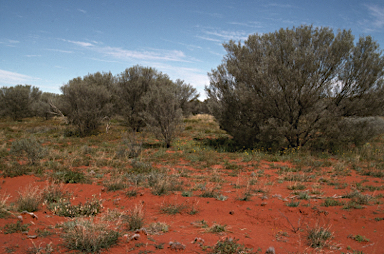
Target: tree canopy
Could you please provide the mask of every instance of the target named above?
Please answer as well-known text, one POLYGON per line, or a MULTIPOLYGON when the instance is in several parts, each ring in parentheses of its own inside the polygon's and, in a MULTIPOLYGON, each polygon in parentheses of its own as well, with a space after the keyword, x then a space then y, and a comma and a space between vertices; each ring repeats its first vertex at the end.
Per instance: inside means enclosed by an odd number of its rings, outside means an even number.
MULTIPOLYGON (((384 103, 383 73, 384 58, 378 44, 369 36, 360 38, 355 45, 351 30, 341 30, 336 33, 326 27, 301 26, 296 28, 284 29, 271 33, 250 35, 244 43, 232 41, 222 44, 227 52, 221 65, 209 73, 210 85, 205 89, 208 95, 210 109, 222 127, 232 135, 241 144, 252 146, 257 143, 263 143, 269 146, 298 147, 320 138, 327 138, 329 125, 338 126, 347 118, 382 115, 384 103)), ((350 125, 355 121, 349 121, 350 125)))

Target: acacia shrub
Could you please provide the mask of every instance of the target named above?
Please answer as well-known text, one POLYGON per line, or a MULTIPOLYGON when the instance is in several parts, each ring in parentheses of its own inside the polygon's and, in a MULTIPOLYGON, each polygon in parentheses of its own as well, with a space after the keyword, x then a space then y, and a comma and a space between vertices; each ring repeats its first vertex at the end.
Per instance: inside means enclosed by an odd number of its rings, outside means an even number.
POLYGON ((358 143, 366 142, 373 135, 362 135, 357 139, 358 131, 341 131, 342 129, 356 130, 373 122, 357 118, 382 115, 384 104, 384 58, 378 44, 370 36, 362 37, 354 45, 354 37, 350 30, 340 30, 335 34, 330 28, 324 27, 301 26, 293 29, 282 29, 272 33, 251 35, 243 43, 232 41, 222 44, 228 53, 223 58, 223 63, 209 73, 210 84, 206 89, 208 96, 210 110, 221 126, 225 130, 240 144, 247 146, 263 145, 276 148, 304 146, 317 140, 325 138, 329 140, 334 138, 330 126, 343 132, 343 137, 337 141, 345 142, 352 141, 358 143))
POLYGON ((13 87, 2 87, 0 90, 0 116, 5 117, 10 117, 13 121, 20 120, 26 117, 30 117, 35 115, 34 105, 39 102, 40 98, 42 92, 36 87, 33 87, 29 85, 17 85, 13 87))
POLYGON ((162 81, 164 82, 159 82, 151 88, 143 99, 146 106, 146 110, 143 115, 150 131, 154 133, 156 137, 163 140, 168 148, 170 147, 172 140, 184 129, 183 120, 183 116, 179 98, 177 97, 178 87, 176 84, 171 81, 162 81))
POLYGON ((63 94, 63 104, 66 105, 68 121, 76 127, 80 136, 84 136, 92 134, 99 126, 105 117, 110 117, 112 113, 112 97, 111 90, 113 86, 114 79, 111 73, 104 73, 97 72, 97 73, 88 75, 82 78, 80 77, 70 80, 67 84, 61 87, 61 90, 63 94))

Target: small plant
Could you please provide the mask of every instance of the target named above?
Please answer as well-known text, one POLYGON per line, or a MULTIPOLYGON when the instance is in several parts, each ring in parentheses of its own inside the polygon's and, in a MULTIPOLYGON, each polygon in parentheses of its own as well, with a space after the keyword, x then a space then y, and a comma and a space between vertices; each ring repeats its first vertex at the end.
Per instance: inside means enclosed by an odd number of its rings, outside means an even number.
POLYGON ((183 191, 181 195, 184 197, 192 197, 193 196, 193 192, 191 191, 183 191))
POLYGON ((32 241, 33 247, 29 247, 27 251, 27 254, 50 254, 54 252, 54 250, 52 246, 52 242, 48 243, 44 248, 41 246, 41 242, 38 246, 32 241))
POLYGON ((174 215, 180 213, 182 213, 186 208, 187 210, 187 205, 183 203, 179 204, 175 202, 163 202, 160 207, 161 212, 167 214, 174 215))
POLYGON ((238 244, 238 239, 226 238, 226 239, 218 241, 214 247, 212 253, 228 254, 239 253, 246 253, 247 250, 246 249, 243 244, 238 244))
POLYGON ((296 201, 292 200, 291 201, 286 203, 286 206, 291 207, 298 207, 300 203, 300 201, 296 201))
POLYGON ((82 183, 86 182, 86 179, 84 173, 80 171, 76 170, 75 170, 65 169, 67 170, 55 172, 54 174, 54 178, 64 183, 82 183))
POLYGON ((339 206, 344 204, 344 203, 339 201, 335 199, 329 198, 327 198, 327 200, 326 198, 322 204, 322 206, 328 207, 331 206, 339 206))
POLYGON ((32 165, 36 164, 47 154, 47 150, 43 148, 39 142, 33 137, 29 138, 19 140, 12 142, 12 148, 11 146, 10 154, 18 156, 22 156, 25 154, 32 165))
POLYGON ((29 224, 22 224, 22 222, 18 221, 16 223, 6 224, 3 229, 3 233, 6 234, 19 233, 23 232, 28 231, 28 228, 29 224))
POLYGON ((225 232, 226 230, 226 225, 215 224, 213 225, 206 230, 209 232, 214 233, 218 233, 225 232))
POLYGON ((306 185, 299 183, 295 182, 295 183, 289 185, 286 187, 290 190, 304 190, 306 187, 306 185))
POLYGON ((128 170, 132 173, 136 173, 137 174, 142 173, 150 173, 152 170, 152 164, 148 162, 144 162, 137 160, 133 160, 131 163, 132 169, 128 170))
POLYGON ((137 205, 135 205, 135 207, 127 213, 129 214, 125 216, 124 215, 125 219, 126 223, 127 223, 130 230, 134 230, 142 228, 142 227, 144 223, 144 216, 143 205, 141 204, 137 205))
POLYGON ((9 210, 9 206, 6 203, 10 196, 5 194, 3 194, 0 198, 0 218, 5 218, 9 216, 10 214, 9 210))
POLYGON ((146 228, 148 233, 152 235, 156 235, 168 232, 169 228, 169 227, 166 223, 160 222, 155 222, 157 223, 152 223, 146 228))
POLYGON ((72 217, 87 216, 94 216, 100 212, 102 208, 101 200, 97 199, 94 195, 92 200, 87 200, 83 206, 83 204, 73 205, 66 199, 61 199, 56 203, 51 204, 49 207, 53 212, 55 214, 61 216, 69 217, 74 218, 72 217))
POLYGON ((370 240, 365 237, 366 236, 358 235, 349 235, 348 238, 350 238, 356 241, 361 242, 369 242, 370 240))
POLYGON ((308 228, 307 231, 307 235, 308 245, 313 248, 322 248, 328 245, 330 240, 333 238, 333 232, 330 231, 330 226, 326 227, 321 227, 317 225, 313 228, 308 228))
POLYGON ((220 201, 224 201, 228 199, 228 197, 221 194, 217 196, 216 199, 220 201))
POLYGON ((134 189, 130 189, 126 192, 126 196, 130 197, 134 197, 137 196, 137 191, 135 187, 134 189))
POLYGON ((52 203, 56 203, 65 196, 65 194, 63 190, 63 186, 61 184, 49 183, 44 189, 42 193, 42 196, 43 200, 49 204, 52 203))
POLYGON ((71 250, 77 250, 83 252, 92 253, 96 253, 103 249, 107 249, 111 246, 115 245, 118 241, 119 233, 113 230, 110 230, 106 224, 98 223, 94 223, 93 220, 81 219, 67 222, 62 225, 64 231, 63 238, 65 242, 66 247, 71 250))
POLYGON ((123 177, 116 177, 112 179, 110 179, 110 180, 103 183, 103 184, 107 189, 109 191, 115 191, 123 189, 127 187, 127 185, 122 178, 123 177))
POLYGON ((32 185, 28 185, 23 191, 19 192, 19 196, 16 203, 17 209, 17 210, 21 212, 21 211, 34 212, 38 210, 38 207, 42 199, 42 194, 38 186, 32 187, 32 185))

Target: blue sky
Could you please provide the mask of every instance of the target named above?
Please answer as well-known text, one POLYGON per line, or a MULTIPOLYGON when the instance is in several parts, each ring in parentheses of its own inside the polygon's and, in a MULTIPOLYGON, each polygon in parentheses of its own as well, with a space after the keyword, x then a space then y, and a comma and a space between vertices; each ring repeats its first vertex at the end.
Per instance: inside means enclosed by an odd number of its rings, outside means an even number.
POLYGON ((317 1, 269 1, 223 0, 217 1, 183 0, 121 1, 117 0, 103 1, 94 0, 83 1, 35 0, 37 1, 0 0, 0 86, 12 86, 18 84, 28 84, 39 87, 43 91, 60 93, 60 87, 73 78, 97 72, 111 72, 115 75, 136 64, 153 67, 160 71, 169 75, 172 80, 182 79, 194 86, 201 94, 201 99, 205 99, 204 86, 209 84, 207 73, 219 65, 225 54, 222 43, 231 40, 244 41, 249 34, 273 32, 281 28, 290 28, 304 24, 318 26, 327 26, 335 29, 351 29, 356 37, 370 35, 384 48, 384 1, 327 0, 317 1))

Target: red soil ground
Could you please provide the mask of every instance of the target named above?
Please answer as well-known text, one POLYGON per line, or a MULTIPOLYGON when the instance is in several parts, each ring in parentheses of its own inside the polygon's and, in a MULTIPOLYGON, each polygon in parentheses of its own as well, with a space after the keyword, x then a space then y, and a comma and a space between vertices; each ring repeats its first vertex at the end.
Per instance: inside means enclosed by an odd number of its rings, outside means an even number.
MULTIPOLYGON (((328 207, 320 206, 324 199, 301 200, 299 207, 289 207, 285 204, 294 196, 287 188, 289 182, 277 183, 278 178, 277 169, 270 166, 270 162, 261 162, 259 166, 269 178, 261 178, 255 186, 265 190, 268 194, 254 193, 248 201, 239 201, 247 187, 235 188, 235 185, 246 185, 251 173, 246 171, 233 178, 223 173, 219 174, 225 181, 220 192, 229 198, 224 202, 213 198, 198 197, 199 191, 195 191, 192 197, 183 197, 179 191, 165 196, 154 196, 149 189, 141 189, 136 197, 127 197, 124 191, 107 192, 96 181, 92 184, 65 184, 64 189, 73 193, 71 203, 83 202, 95 195, 103 200, 103 211, 96 216, 96 220, 107 213, 107 209, 129 210, 137 204, 143 204, 145 216, 145 225, 155 222, 164 222, 169 225, 169 231, 161 235, 146 235, 142 233, 140 239, 128 241, 125 237, 120 237, 117 245, 103 252, 108 253, 173 253, 169 246, 169 242, 180 242, 186 246, 185 250, 180 250, 181 253, 209 253, 212 249, 203 250, 202 246, 193 242, 196 236, 204 240, 203 246, 214 246, 218 241, 227 237, 239 239, 238 243, 242 244, 256 252, 260 247, 262 254, 272 245, 278 253, 358 253, 352 250, 375 254, 384 253, 384 220, 374 219, 384 217, 384 209, 381 204, 370 204, 361 209, 352 209, 346 210, 341 206, 328 207), (312 228, 318 225, 328 227, 335 234, 328 247, 318 251, 307 245, 307 228, 312 228), (190 206, 194 204, 199 213, 192 215, 187 213, 168 215, 161 212, 159 207, 165 202, 185 203, 190 206), (214 224, 226 225, 226 232, 210 233, 204 228, 198 227, 197 222, 203 220, 210 226, 214 224), (364 236, 369 242, 359 242, 351 238, 351 234, 364 236), (164 249, 155 248, 163 243, 164 249)), ((55 228, 56 224, 69 220, 68 218, 57 216, 43 206, 36 213, 38 220, 26 214, 23 215, 23 223, 30 223, 28 235, 19 233, 9 234, 0 233, 0 253, 24 253, 33 245, 43 247, 52 242, 54 253, 69 253, 68 249, 64 247, 60 228, 55 228), (36 235, 36 229, 51 231, 51 235, 28 240, 28 236, 36 235)), ((34 176, 22 176, 11 178, 0 178, 0 194, 11 194, 7 203, 15 202, 19 190, 30 184, 42 187, 48 185, 46 181, 34 176)), ((363 177, 352 172, 350 177, 326 177, 341 181, 349 185, 367 179, 366 184, 379 186, 383 183, 377 178, 363 177)), ((339 197, 347 192, 343 189, 337 189, 326 184, 321 184, 322 197, 339 197)), ((204 171, 185 165, 185 161, 181 160, 174 168, 183 168, 191 170, 191 174, 204 175, 204 171)), ((1 230, 7 224, 16 222, 18 218, 0 219, 1 230)), ((275 162, 274 166, 289 166, 289 164, 275 162)), ((304 183, 307 189, 311 189, 313 183, 304 183)), ((222 165, 212 166, 223 172, 222 165)), ((377 195, 384 192, 379 191, 373 194, 377 195)), ((247 163, 243 163, 243 167, 247 168, 247 163)), ((181 179, 188 182, 188 177, 181 179)), ((216 184, 208 183, 208 187, 216 184)), ((130 236, 133 232, 126 231, 130 236)))

